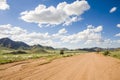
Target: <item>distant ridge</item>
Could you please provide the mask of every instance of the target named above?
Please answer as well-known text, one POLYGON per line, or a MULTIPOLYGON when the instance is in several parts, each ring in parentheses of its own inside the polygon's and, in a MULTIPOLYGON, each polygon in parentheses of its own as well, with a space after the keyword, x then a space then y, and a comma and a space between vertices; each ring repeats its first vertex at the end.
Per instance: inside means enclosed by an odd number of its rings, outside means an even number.
POLYGON ((14 41, 9 38, 1 38, 0 41, 0 47, 4 47, 14 49, 37 49, 35 48, 40 49, 47 49, 54 50, 54 48, 50 46, 43 46, 39 44, 31 46, 23 42, 18 41, 14 41))
POLYGON ((43 46, 39 44, 31 46, 32 49, 36 48, 43 49, 54 50, 54 48, 50 46, 43 46))
POLYGON ((14 49, 23 48, 29 48, 30 46, 23 42, 18 41, 14 41, 8 38, 3 38, 1 39, 0 40, 0 45, 1 47, 5 47, 14 49))
MULTIPOLYGON (((14 49, 40 49, 53 50, 71 50, 67 48, 54 48, 50 46, 44 46, 39 44, 31 46, 23 42, 19 41, 14 41, 9 38, 1 38, 0 41, 0 47, 2 47, 14 49)), ((99 48, 100 51, 107 50, 117 50, 115 49, 119 50, 120 48, 103 48, 97 47, 93 47, 91 48, 84 48, 72 49, 75 50, 80 50, 85 51, 94 52, 98 50, 99 48)))

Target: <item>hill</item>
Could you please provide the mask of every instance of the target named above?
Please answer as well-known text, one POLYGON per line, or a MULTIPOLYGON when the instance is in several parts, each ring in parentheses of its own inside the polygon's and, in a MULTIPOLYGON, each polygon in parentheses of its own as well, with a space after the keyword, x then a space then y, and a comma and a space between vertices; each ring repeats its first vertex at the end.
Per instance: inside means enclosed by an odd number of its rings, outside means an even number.
POLYGON ((14 41, 8 38, 4 38, 0 39, 0 46, 3 47, 14 49, 23 48, 24 49, 25 48, 29 48, 30 46, 23 42, 18 41, 14 41))
POLYGON ((18 41, 14 41, 8 38, 4 38, 0 39, 0 47, 8 48, 13 49, 41 49, 54 50, 54 48, 50 46, 43 46, 39 44, 31 46, 23 42, 18 41))

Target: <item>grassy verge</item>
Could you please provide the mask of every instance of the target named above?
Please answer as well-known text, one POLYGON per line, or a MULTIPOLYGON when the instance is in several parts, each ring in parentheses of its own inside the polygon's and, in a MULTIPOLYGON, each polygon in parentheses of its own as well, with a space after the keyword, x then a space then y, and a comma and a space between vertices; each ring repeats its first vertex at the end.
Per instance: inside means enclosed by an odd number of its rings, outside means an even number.
POLYGON ((110 51, 106 51, 102 52, 103 55, 108 56, 109 56, 120 59, 120 50, 108 50, 110 51))
MULTIPOLYGON (((78 55, 80 53, 76 52, 77 53, 73 52, 75 53, 70 52, 66 52, 64 55, 60 55, 59 52, 59 51, 54 52, 56 53, 51 52, 53 53, 49 52, 51 53, 36 53, 30 54, 32 53, 22 54, 6 54, 2 52, 4 51, 1 51, 0 56, 0 64, 10 63, 14 62, 21 61, 29 59, 35 59, 40 58, 44 58, 48 61, 46 62, 50 62, 55 59, 65 57, 69 57, 74 55, 78 55)), ((7 52, 8 52, 8 51, 7 50, 7 52)))
POLYGON ((39 58, 45 56, 50 56, 50 54, 16 54, 18 55, 10 54, 6 54, 4 55, 0 55, 0 64, 10 63, 13 62, 25 60, 30 59, 34 59, 39 58))
POLYGON ((111 55, 110 53, 110 56, 120 59, 120 50, 118 51, 110 51, 111 55))

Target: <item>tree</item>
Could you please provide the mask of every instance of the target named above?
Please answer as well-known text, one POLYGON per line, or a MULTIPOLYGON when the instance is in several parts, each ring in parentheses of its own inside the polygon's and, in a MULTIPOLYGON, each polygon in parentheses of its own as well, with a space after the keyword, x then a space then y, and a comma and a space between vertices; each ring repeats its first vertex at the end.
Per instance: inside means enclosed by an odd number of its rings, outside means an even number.
POLYGON ((63 55, 64 54, 64 50, 60 50, 60 55, 63 55))

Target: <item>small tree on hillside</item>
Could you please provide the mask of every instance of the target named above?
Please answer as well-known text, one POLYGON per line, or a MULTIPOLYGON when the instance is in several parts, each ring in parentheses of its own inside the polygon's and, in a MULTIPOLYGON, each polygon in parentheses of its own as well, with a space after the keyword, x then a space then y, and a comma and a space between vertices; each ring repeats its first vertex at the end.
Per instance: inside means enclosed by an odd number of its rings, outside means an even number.
POLYGON ((60 55, 63 55, 64 54, 64 50, 60 50, 60 55))

